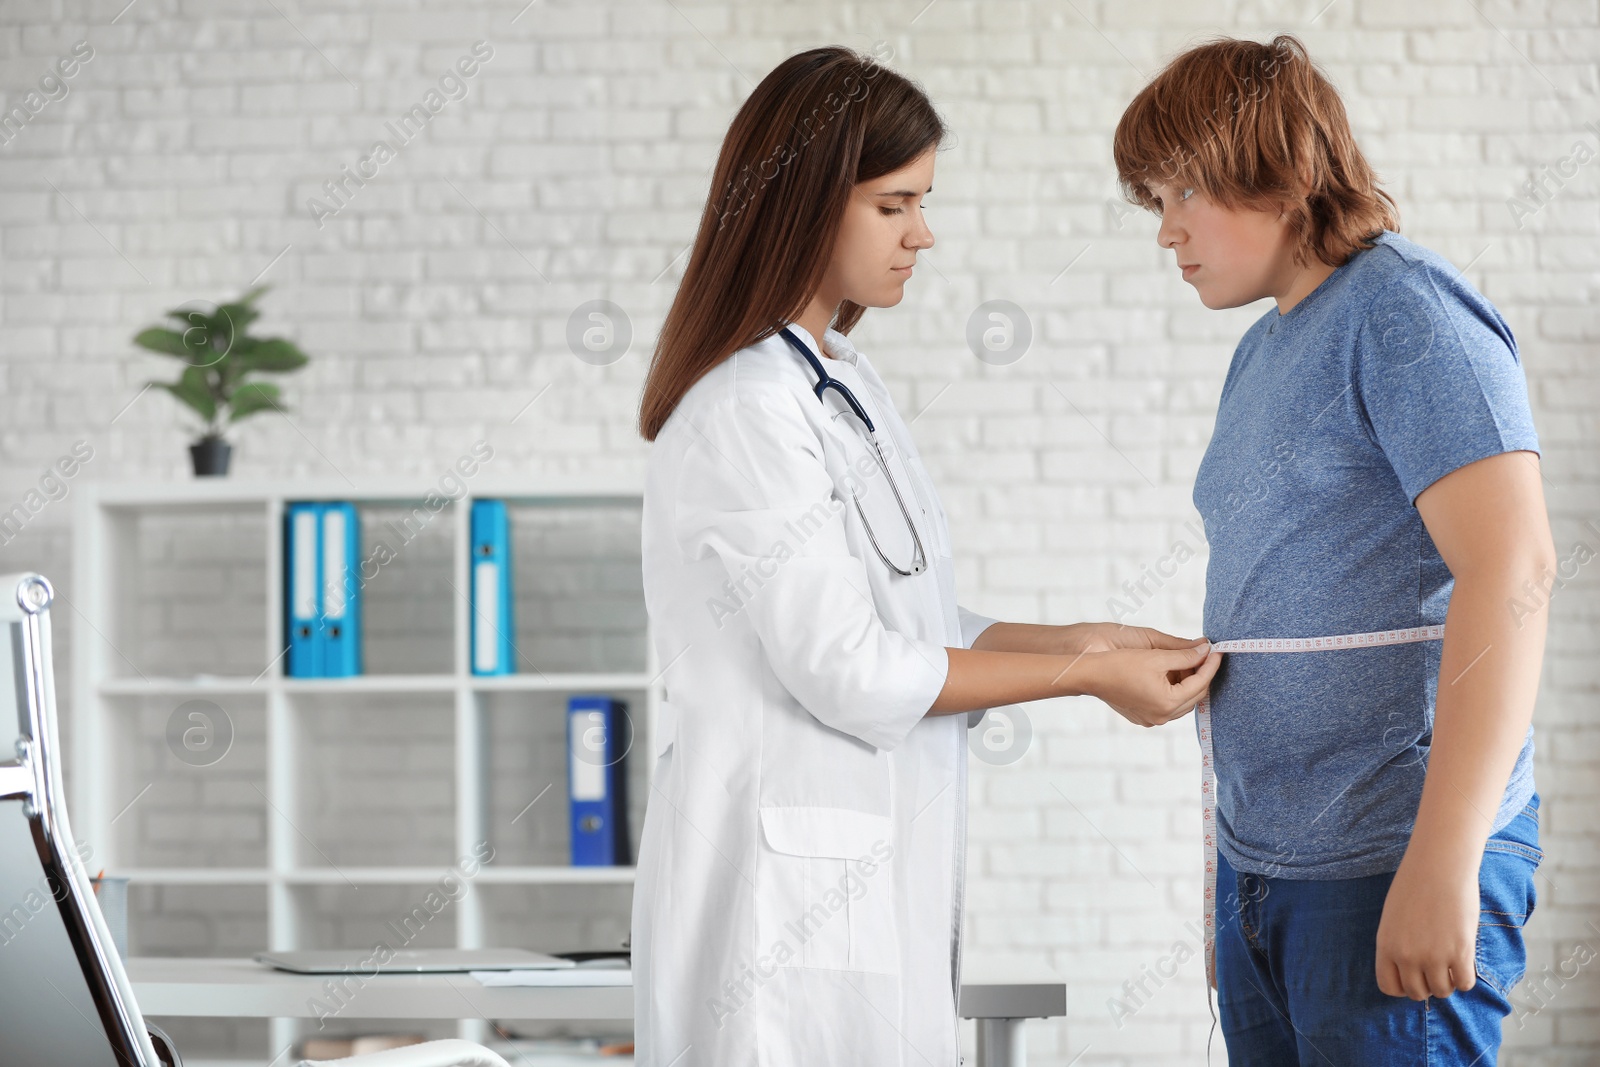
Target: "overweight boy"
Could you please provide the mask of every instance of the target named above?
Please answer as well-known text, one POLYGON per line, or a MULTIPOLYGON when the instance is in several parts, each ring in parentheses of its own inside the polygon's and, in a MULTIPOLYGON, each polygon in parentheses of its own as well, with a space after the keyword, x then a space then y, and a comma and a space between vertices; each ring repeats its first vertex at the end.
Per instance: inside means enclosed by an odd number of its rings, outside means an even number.
POLYGON ((1538 446, 1515 340, 1501 315, 1446 259, 1400 235, 1397 210, 1354 141, 1338 94, 1293 36, 1263 44, 1222 38, 1177 56, 1129 105, 1115 132, 1114 154, 1124 194, 1161 217, 1156 239, 1209 309, 1273 301, 1238 344, 1222 388, 1216 425, 1193 491, 1209 544, 1204 633, 1214 642, 1407 631, 1436 637, 1368 647, 1226 657, 1210 691, 1218 839, 1215 970, 1221 1019, 1231 1065, 1493 1064, 1511 989, 1526 969, 1522 927, 1534 906, 1533 876, 1540 859, 1531 720, 1545 638, 1546 614, 1526 610, 1526 583, 1548 586, 1555 558, 1541 487, 1538 446))

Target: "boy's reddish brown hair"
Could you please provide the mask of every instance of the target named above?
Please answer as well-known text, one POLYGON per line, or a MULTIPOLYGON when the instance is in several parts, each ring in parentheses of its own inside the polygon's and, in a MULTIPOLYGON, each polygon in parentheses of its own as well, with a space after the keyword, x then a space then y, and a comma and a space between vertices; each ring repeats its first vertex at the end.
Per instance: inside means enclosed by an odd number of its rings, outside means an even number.
POLYGON ((1354 141, 1340 96, 1326 76, 1313 64, 1302 42, 1292 35, 1279 35, 1268 44, 1222 37, 1178 55, 1127 107, 1115 131, 1113 149, 1121 188, 1128 201, 1160 214, 1150 183, 1196 188, 1222 207, 1284 211, 1298 239, 1295 262, 1308 265, 1312 258, 1339 267, 1357 250, 1373 247, 1370 238, 1385 229, 1399 231, 1398 210, 1354 141))

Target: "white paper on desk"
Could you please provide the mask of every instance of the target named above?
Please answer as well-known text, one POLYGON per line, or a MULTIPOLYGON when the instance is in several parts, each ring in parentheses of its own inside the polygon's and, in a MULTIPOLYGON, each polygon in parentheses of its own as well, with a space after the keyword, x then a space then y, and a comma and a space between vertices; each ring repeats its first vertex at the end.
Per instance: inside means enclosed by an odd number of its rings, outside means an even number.
POLYGON ((631 986, 631 969, 608 969, 576 967, 571 969, 547 970, 471 971, 469 975, 485 987, 557 986, 568 987, 631 986))

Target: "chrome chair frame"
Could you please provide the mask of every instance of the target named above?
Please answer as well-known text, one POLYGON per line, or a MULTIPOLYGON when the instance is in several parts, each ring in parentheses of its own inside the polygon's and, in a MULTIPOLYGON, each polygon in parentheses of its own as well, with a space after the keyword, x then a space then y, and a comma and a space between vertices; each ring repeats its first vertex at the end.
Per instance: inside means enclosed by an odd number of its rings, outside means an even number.
MULTIPOLYGON (((10 640, 18 715, 15 759, 0 762, 0 803, 19 801, 45 877, 115 1062, 123 1067, 182 1067, 180 1057, 168 1036, 143 1018, 77 849, 68 818, 60 766, 49 611, 55 592, 43 575, 25 572, 0 577, 0 640, 10 640)), ((508 1067, 503 1059, 482 1045, 453 1038, 329 1061, 299 1061, 307 1067, 320 1063, 358 1067, 508 1067)), ((0 1062, 8 1062, 6 1035, 0 1032, 0 1062)))
POLYGON ((11 642, 19 722, 14 762, 0 764, 0 800, 22 800, 39 859, 102 1026, 117 1061, 130 1067, 173 1067, 179 1062, 164 1034, 145 1024, 95 898, 90 880, 77 853, 67 814, 58 753, 49 614, 55 591, 42 575, 26 573, 0 577, 0 633, 11 642))

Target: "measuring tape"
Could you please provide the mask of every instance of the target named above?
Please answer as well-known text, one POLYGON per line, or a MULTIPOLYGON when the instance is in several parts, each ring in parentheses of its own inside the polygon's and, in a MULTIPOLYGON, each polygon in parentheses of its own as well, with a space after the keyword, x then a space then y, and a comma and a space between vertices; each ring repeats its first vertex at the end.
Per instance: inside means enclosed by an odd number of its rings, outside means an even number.
MULTIPOLYGON (((1204 923, 1206 973, 1209 986, 1215 989, 1215 923, 1218 869, 1217 848, 1216 781, 1209 697, 1209 690, 1195 707, 1202 758, 1202 782, 1201 787, 1205 862, 1204 923)), ((1292 653, 1381 647, 1443 639, 1445 628, 1442 624, 1414 628, 1310 638, 1260 638, 1215 642, 1210 650, 1225 653, 1292 653)))

